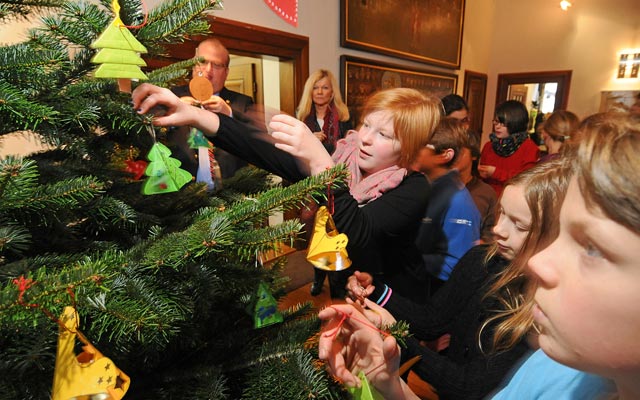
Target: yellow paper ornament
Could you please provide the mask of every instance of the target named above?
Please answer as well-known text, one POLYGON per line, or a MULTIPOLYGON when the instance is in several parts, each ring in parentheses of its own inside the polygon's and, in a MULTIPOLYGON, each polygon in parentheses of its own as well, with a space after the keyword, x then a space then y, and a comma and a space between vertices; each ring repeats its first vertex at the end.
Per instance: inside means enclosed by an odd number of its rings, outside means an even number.
POLYGON ((307 255, 307 260, 317 268, 330 271, 338 271, 343 270, 351 266, 351 261, 348 257, 346 248, 348 241, 348 237, 343 233, 338 233, 331 215, 326 206, 321 206, 318 210, 315 217, 314 230, 309 247, 307 255))
POLYGON ((130 379, 125 373, 118 369, 110 359, 102 355, 78 330, 78 314, 73 307, 67 305, 59 321, 65 326, 60 328, 53 385, 52 400, 65 400, 86 398, 90 396, 103 395, 99 398, 106 400, 121 400, 130 386, 130 379), (84 344, 82 353, 76 355, 74 349, 76 337, 84 344))

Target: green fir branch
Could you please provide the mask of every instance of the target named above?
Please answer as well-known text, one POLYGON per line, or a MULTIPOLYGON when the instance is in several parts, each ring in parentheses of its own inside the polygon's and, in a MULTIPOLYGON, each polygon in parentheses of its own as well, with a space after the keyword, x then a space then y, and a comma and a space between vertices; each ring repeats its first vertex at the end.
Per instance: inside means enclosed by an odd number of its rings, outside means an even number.
POLYGON ((5 221, 0 221, 0 256, 7 253, 19 256, 24 254, 29 249, 32 244, 32 234, 23 226, 5 221))
POLYGON ((216 9, 217 1, 207 0, 170 0, 162 4, 149 12, 148 24, 139 31, 137 37, 143 44, 149 43, 151 44, 161 42, 182 42, 186 36, 208 34, 210 26, 203 17, 204 12, 216 9))
POLYGON ((88 202, 102 192, 104 188, 103 184, 93 177, 78 177, 46 185, 37 186, 29 189, 30 197, 26 198, 18 196, 12 196, 11 201, 7 206, 11 205, 14 210, 19 213, 27 213, 31 214, 45 210, 51 213, 57 210, 76 208, 82 204, 88 202))
POLYGON ((0 4, 0 22, 7 22, 11 20, 26 20, 34 14, 40 13, 47 10, 55 9, 64 4, 65 0, 3 0, 0 4))
POLYGON ((297 235, 303 226, 297 219, 283 221, 282 223, 272 227, 268 226, 262 228, 240 231, 234 236, 234 245, 241 260, 249 260, 256 257, 256 253, 261 253, 270 250, 275 250, 278 243, 286 243, 291 247, 297 235))
POLYGON ((289 210, 307 201, 309 196, 315 195, 326 196, 327 185, 331 184, 337 187, 343 184, 347 177, 347 170, 343 163, 338 165, 320 174, 312 176, 286 187, 280 188, 275 188, 256 196, 256 201, 246 201, 235 206, 229 213, 231 219, 238 222, 245 221, 259 221, 259 216, 267 214, 272 210, 289 210))
POLYGON ((47 121, 51 122, 60 114, 53 108, 46 105, 37 104, 25 96, 21 90, 1 79, 0 80, 0 133, 10 133, 19 130, 34 130, 38 128, 42 122, 47 121))

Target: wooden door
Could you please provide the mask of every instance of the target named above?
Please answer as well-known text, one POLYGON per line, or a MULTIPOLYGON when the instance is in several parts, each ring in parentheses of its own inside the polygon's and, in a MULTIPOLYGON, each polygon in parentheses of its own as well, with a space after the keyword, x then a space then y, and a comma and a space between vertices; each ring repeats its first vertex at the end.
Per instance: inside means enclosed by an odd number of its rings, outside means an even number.
POLYGON ((232 65, 230 68, 229 73, 225 82, 225 87, 230 90, 242 93, 252 98, 256 101, 254 90, 255 86, 255 64, 251 63, 244 63, 246 64, 232 65))

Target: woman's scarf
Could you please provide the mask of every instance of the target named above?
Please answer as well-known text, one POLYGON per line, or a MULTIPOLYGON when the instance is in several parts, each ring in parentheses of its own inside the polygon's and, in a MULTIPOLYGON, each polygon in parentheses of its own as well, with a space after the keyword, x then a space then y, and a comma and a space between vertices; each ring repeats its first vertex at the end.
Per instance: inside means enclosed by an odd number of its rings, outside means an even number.
POLYGON ((363 205, 378 198, 384 193, 398 186, 407 174, 407 170, 396 165, 387 168, 372 174, 363 179, 361 170, 358 165, 359 141, 357 131, 351 129, 346 135, 344 139, 340 139, 337 143, 337 147, 332 156, 335 163, 344 163, 350 172, 350 178, 348 182, 351 195, 354 197, 358 204, 363 205))
MULTIPOLYGON (((324 118, 324 123, 322 129, 327 138, 324 144, 331 149, 335 148, 337 141, 341 138, 340 133, 339 118, 338 111, 333 101, 327 108, 324 118)), ((311 109, 309 114, 305 119, 305 124, 310 127, 318 126, 315 105, 311 109)))
POLYGON ((508 157, 512 155, 521 145, 528 137, 528 133, 525 131, 511 134, 505 138, 498 138, 495 133, 491 133, 489 137, 494 151, 496 154, 502 157, 508 157))

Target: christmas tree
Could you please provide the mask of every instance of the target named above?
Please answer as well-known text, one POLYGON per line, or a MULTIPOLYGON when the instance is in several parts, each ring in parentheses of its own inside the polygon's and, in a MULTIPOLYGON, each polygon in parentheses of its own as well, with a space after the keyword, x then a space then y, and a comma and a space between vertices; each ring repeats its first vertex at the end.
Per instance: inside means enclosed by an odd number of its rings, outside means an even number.
MULTIPOLYGON (((347 173, 340 167, 286 187, 271 185, 266 172, 248 167, 226 182, 223 190, 211 195, 204 184, 191 182, 175 192, 143 196, 145 157, 157 139, 161 142, 163 131, 154 131, 131 108, 128 94, 120 92, 115 79, 96 79, 91 45, 116 17, 108 2, 95 4, 62 0, 24 3, 0 1, 0 18, 5 24, 16 18, 37 18, 40 22, 23 43, 0 47, 0 136, 22 131, 35 132, 49 149, 27 157, 5 157, 0 163, 0 399, 42 399, 51 397, 58 336, 58 319, 67 305, 76 307, 80 332, 132 379, 125 399, 267 399, 340 398, 346 393, 328 377, 312 343, 320 325, 309 303, 282 312, 282 323, 265 302, 283 295, 286 278, 281 275, 284 258, 264 267, 259 261, 259 254, 294 240, 302 225, 294 219, 272 227, 265 222, 271 213, 297 207, 311 195, 322 195, 329 183, 340 184, 347 173), (31 12, 53 7, 51 16, 35 17, 31 12)), ((119 16, 152 57, 163 54, 163 43, 176 43, 191 35, 207 34, 211 29, 201 15, 221 7, 220 0, 170 0, 145 14, 140 0, 121 1, 119 16)), ((169 87, 176 79, 185 79, 193 60, 145 73, 151 83, 169 87)))

